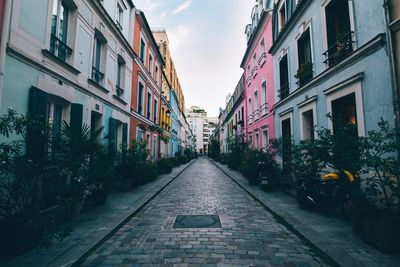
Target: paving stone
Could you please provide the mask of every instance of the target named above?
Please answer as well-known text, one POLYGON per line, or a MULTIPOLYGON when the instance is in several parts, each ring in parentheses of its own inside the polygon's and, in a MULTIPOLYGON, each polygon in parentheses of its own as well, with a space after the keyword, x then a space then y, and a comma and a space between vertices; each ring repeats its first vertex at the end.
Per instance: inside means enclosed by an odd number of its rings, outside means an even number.
POLYGON ((102 255, 98 257, 88 257, 84 265, 113 263, 118 264, 146 265, 157 264, 169 266, 225 266, 269 266, 275 264, 275 266, 298 266, 306 262, 311 266, 318 266, 322 261, 290 231, 281 225, 260 205, 205 158, 200 158, 134 217, 111 238, 95 251, 93 255, 102 255), (222 228, 173 228, 177 215, 218 215, 221 223, 222 228))

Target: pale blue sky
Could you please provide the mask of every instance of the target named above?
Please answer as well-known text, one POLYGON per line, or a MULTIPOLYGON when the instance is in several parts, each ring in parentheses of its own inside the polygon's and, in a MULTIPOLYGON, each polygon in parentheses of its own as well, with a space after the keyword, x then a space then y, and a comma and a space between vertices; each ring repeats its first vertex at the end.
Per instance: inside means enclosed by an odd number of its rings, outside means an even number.
POLYGON ((224 107, 226 95, 233 92, 242 72, 240 65, 246 46, 246 38, 244 34, 245 27, 250 21, 251 10, 256 1, 252 0, 136 0, 134 2, 137 8, 144 11, 149 23, 152 28, 166 28, 170 42, 172 56, 184 91, 186 108, 197 105, 207 110, 209 116, 217 116, 219 107, 224 107))

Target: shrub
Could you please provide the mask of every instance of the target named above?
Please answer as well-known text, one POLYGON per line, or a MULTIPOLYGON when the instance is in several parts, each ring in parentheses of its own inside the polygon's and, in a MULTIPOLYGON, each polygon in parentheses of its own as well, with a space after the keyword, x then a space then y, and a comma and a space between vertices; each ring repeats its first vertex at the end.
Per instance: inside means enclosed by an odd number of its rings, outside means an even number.
POLYGON ((170 158, 163 157, 165 158, 160 158, 157 162, 157 169, 159 174, 166 174, 171 173, 173 167, 173 163, 170 158))
POLYGON ((245 141, 244 135, 234 135, 228 140, 229 150, 227 157, 226 155, 226 160, 229 168, 236 170, 240 170, 242 166, 242 164, 244 160, 246 150, 248 146, 248 145, 245 141))

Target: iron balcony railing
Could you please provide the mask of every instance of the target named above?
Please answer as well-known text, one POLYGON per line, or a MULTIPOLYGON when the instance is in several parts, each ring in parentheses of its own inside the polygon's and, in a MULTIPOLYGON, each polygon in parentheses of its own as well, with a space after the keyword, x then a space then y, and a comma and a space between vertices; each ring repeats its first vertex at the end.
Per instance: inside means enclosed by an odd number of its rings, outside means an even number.
POLYGON ((284 83, 286 84, 282 85, 280 89, 278 90, 279 94, 279 98, 282 100, 289 96, 289 83, 284 83))
POLYGON ((258 61, 259 66, 262 66, 265 61, 266 61, 266 54, 267 53, 263 52, 258 61))
POLYGON ((301 65, 297 71, 295 77, 297 80, 296 84, 300 87, 304 86, 306 84, 313 79, 313 64, 311 63, 305 63, 301 65))
POLYGON ((104 74, 101 72, 100 71, 100 70, 93 66, 92 69, 92 80, 99 84, 101 83, 104 78, 104 74))
POLYGON ((261 111, 261 115, 263 116, 267 114, 268 112, 268 103, 263 103, 265 104, 261 105, 260 109, 261 111))
POLYGON ((336 65, 342 61, 347 57, 353 52, 354 37, 354 33, 355 32, 351 31, 347 33, 339 36, 336 42, 328 48, 328 50, 323 53, 326 59, 325 59, 324 63, 328 65, 328 66, 332 66, 336 65))
POLYGON ((59 59, 65 62, 68 56, 70 56, 72 53, 72 49, 65 44, 62 40, 58 38, 53 34, 51 34, 50 45, 50 52, 59 59))
POLYGON ((117 27, 121 32, 123 28, 118 20, 116 20, 115 23, 117 27))
POLYGON ((258 66, 254 66, 252 70, 251 74, 253 78, 257 75, 258 70, 258 66))

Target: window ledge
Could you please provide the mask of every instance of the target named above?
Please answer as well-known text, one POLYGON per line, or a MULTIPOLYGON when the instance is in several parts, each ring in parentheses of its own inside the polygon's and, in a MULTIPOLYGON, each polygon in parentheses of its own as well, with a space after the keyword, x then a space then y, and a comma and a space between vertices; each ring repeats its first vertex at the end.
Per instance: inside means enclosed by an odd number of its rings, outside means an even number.
POLYGON ((113 95, 113 98, 119 102, 124 105, 125 105, 129 104, 126 102, 120 97, 116 95, 113 95))
POLYGON ((99 84, 95 81, 92 79, 88 79, 88 83, 100 90, 107 94, 109 93, 109 89, 108 91, 106 88, 99 84))
POLYGON ((66 62, 61 60, 48 50, 47 49, 43 49, 42 52, 43 55, 53 61, 57 63, 66 69, 71 72, 75 75, 77 75, 81 73, 80 71, 76 69, 71 65, 66 62))

